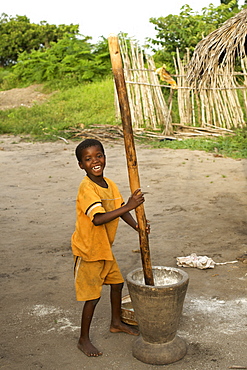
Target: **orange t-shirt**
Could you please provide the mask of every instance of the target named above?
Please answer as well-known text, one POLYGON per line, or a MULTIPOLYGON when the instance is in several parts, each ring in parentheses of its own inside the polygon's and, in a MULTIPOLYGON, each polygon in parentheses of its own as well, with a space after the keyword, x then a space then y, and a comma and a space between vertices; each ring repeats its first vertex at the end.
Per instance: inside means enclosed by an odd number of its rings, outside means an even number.
POLYGON ((76 203, 76 217, 77 215, 75 231, 72 236, 72 251, 75 256, 79 256, 86 261, 109 260, 113 260, 113 256, 111 248, 116 234, 119 218, 113 220, 103 225, 95 226, 92 221, 96 213, 103 213, 111 211, 121 207, 124 202, 116 184, 108 178, 104 178, 109 188, 104 188, 96 184, 87 175, 82 181, 79 187, 76 203))

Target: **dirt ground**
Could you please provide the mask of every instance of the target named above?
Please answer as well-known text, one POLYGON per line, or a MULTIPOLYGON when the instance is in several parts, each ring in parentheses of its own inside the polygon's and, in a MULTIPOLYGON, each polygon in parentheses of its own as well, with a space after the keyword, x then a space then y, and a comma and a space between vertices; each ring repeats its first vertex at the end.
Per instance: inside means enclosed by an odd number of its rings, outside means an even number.
POLYGON ((42 91, 42 85, 36 84, 30 86, 26 88, 17 88, 4 91, 0 91, 0 110, 2 110, 14 108, 22 106, 28 107, 32 106, 34 102, 38 103, 42 103, 42 102, 50 97, 53 93, 48 94, 44 94, 42 91))
MULTIPOLYGON (((88 358, 76 348, 78 337, 82 304, 75 300, 73 281, 73 260, 70 248, 70 239, 75 224, 75 200, 78 186, 84 174, 77 165, 74 153, 76 144, 72 142, 41 143, 25 142, 20 137, 0 136, 1 186, 1 324, 1 337, 0 369, 16 370, 42 369, 53 370, 99 369, 140 370, 165 368, 175 370, 187 370, 247 368, 246 334, 247 330, 247 264, 240 260, 236 263, 217 266, 213 269, 201 270, 194 268, 183 268, 189 275, 190 280, 178 333, 188 343, 188 353, 182 360, 164 367, 143 363, 132 357, 132 347, 136 338, 125 334, 113 334, 109 332, 110 313, 109 290, 105 286, 93 320, 91 340, 105 354, 98 358, 88 358)), ((195 253, 213 258, 217 262, 233 261, 247 251, 246 229, 247 223, 247 161, 216 157, 212 154, 196 151, 161 149, 151 149, 137 144, 137 153, 142 190, 147 192, 145 206, 146 215, 151 222, 150 246, 152 265, 176 267, 176 257, 195 253)), ((141 266, 138 235, 121 221, 113 248, 123 275, 141 266)), ((117 183, 125 199, 130 194, 123 141, 104 143, 107 156, 107 166, 105 174, 117 183)), ((125 284, 124 295, 128 292, 125 284)))

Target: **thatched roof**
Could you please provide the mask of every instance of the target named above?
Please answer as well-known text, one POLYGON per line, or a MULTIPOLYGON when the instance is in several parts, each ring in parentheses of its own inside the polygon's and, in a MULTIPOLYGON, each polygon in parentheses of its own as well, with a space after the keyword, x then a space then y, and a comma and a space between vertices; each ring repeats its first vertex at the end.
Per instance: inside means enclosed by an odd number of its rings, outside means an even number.
POLYGON ((246 56, 247 43, 246 39, 247 31, 247 9, 244 9, 233 17, 229 19, 219 28, 211 33, 198 43, 194 51, 194 53, 188 65, 187 76, 188 83, 192 86, 201 88, 205 84, 213 86, 214 82, 214 78, 217 71, 223 67, 225 73, 233 73, 236 57, 242 58, 246 56))

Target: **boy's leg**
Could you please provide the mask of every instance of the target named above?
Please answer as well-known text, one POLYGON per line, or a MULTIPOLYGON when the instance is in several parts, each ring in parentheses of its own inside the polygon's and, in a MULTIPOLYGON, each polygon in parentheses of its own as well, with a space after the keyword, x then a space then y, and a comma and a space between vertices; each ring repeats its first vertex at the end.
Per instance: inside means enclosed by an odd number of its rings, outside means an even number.
POLYGON ((96 347, 94 347, 90 340, 89 335, 89 331, 95 308, 100 298, 98 298, 98 299, 86 301, 82 312, 81 327, 81 332, 80 337, 78 343, 78 348, 88 356, 91 357, 96 357, 102 355, 102 352, 98 351, 96 347))
POLYGON ((111 320, 110 331, 113 333, 120 332, 124 332, 133 335, 138 335, 139 333, 137 329, 133 327, 129 326, 121 321, 121 305, 122 293, 123 283, 119 283, 121 284, 111 284, 111 304, 112 316, 111 320))

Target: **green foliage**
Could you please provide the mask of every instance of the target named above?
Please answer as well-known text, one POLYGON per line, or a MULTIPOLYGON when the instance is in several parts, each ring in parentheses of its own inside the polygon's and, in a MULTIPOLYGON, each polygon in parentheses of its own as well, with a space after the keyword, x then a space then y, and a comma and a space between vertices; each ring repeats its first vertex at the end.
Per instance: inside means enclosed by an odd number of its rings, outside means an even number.
POLYGON ((38 24, 30 23, 30 20, 25 16, 10 17, 6 14, 3 13, 0 18, 0 37, 1 41, 0 46, 0 66, 8 66, 16 63, 19 54, 25 51, 28 53, 32 50, 38 50, 45 47, 49 48, 52 42, 56 42, 62 38, 67 34, 72 35, 79 35, 79 25, 49 25, 47 22, 43 21, 38 24))
POLYGON ((76 86, 53 94, 49 101, 42 104, 36 104, 30 108, 24 107, 0 111, 0 134, 30 135, 41 140, 57 140, 57 136, 62 136, 65 138, 72 137, 71 131, 66 131, 71 127, 76 128, 82 125, 86 126, 95 124, 98 125, 103 124, 116 125, 114 99, 114 91, 112 79, 108 78, 98 82, 76 86))
POLYGON ((211 3, 208 8, 203 8, 201 14, 193 11, 189 5, 185 5, 182 7, 179 15, 175 15, 171 14, 166 17, 150 18, 150 22, 154 24, 157 32, 156 39, 149 39, 151 46, 156 53, 155 58, 156 63, 162 64, 166 63, 167 67, 173 67, 173 58, 176 54, 177 47, 179 50, 182 59, 188 48, 192 52, 199 41, 204 37, 222 25, 222 23, 233 16, 240 11, 237 0, 232 0, 215 8, 211 3))
MULTIPOLYGON (((222 4, 226 4, 226 5, 230 3, 232 1, 230 0, 220 0, 221 5, 222 4)), ((238 1, 235 2, 237 3, 233 5, 233 7, 237 7, 238 9, 238 1)))
POLYGON ((98 41, 98 43, 94 45, 90 45, 92 46, 92 51, 94 58, 95 56, 95 61, 97 65, 104 65, 107 71, 109 71, 111 74, 111 64, 109 50, 108 44, 108 40, 102 36, 100 41, 98 41))
POLYGON ((10 71, 10 69, 8 68, 0 68, 0 87, 6 77, 9 75, 10 71))
POLYGON ((18 85, 25 86, 36 83, 65 81, 65 85, 74 85, 79 83, 98 80, 105 76, 110 74, 110 62, 109 53, 105 39, 93 47, 86 38, 82 39, 67 35, 62 39, 57 42, 51 42, 51 47, 37 50, 32 50, 30 53, 26 51, 20 54, 16 65, 12 67, 12 72, 6 76, 2 85, 2 89, 7 89, 12 88, 18 85))

